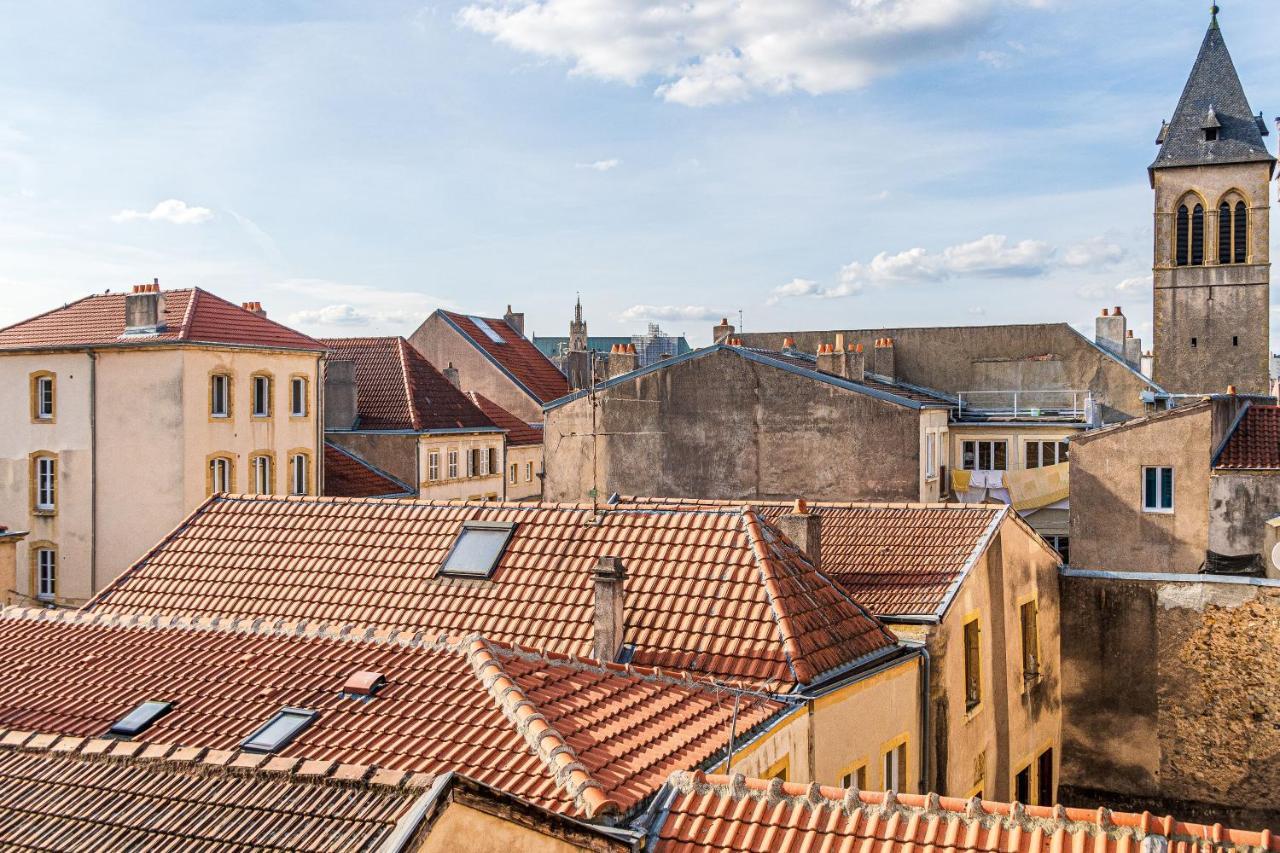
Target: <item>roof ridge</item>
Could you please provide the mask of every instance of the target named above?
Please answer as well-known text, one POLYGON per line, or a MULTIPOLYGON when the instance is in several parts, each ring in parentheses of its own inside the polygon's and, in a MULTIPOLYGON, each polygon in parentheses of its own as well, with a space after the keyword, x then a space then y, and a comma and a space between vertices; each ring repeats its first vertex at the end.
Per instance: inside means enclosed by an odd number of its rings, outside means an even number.
MULTIPOLYGON (((696 771, 675 771, 666 783, 681 794, 708 795, 740 800, 748 798, 766 803, 815 810, 823 808, 839 809, 848 817, 858 812, 885 819, 900 818, 904 823, 914 818, 939 815, 978 821, 983 827, 1044 833, 1050 840, 1059 833, 1074 836, 1129 838, 1138 842, 1151 835, 1192 843, 1198 848, 1210 840, 1216 849, 1248 850, 1280 850, 1280 842, 1269 829, 1253 832, 1177 821, 1172 815, 1157 817, 1146 811, 1141 814, 1110 811, 1107 807, 1094 810, 1068 808, 1062 805, 1039 806, 983 800, 976 796, 969 799, 943 797, 935 793, 923 794, 860 791, 857 787, 846 788, 785 782, 780 779, 749 779, 740 774, 729 776, 696 771)), ((1052 847, 1066 849, 1073 845, 1052 843, 1052 847)))
POLYGON ((179 339, 183 340, 187 340, 191 324, 194 319, 197 303, 203 292, 198 286, 191 288, 191 295, 185 307, 184 314, 179 326, 178 335, 179 339))
POLYGON ((607 796, 602 784, 590 775, 585 765, 578 760, 577 754, 567 741, 547 720, 523 691, 514 677, 508 674, 488 643, 478 635, 472 635, 465 657, 474 674, 504 714, 550 771, 559 786, 567 792, 578 808, 582 809, 589 819, 608 814, 620 814, 623 810, 618 801, 607 796))
POLYGON ((819 673, 815 672, 808 673, 808 677, 801 677, 798 667, 802 664, 807 671, 813 669, 802 656, 789 615, 782 613, 778 604, 781 594, 771 556, 765 546, 760 520, 755 510, 744 506, 742 513, 742 525, 755 557, 771 612, 781 640, 788 667, 798 684, 809 683, 819 673))
POLYGON ((415 797, 435 780, 433 774, 384 769, 375 765, 279 756, 244 751, 240 749, 222 750, 204 747, 188 747, 175 744, 159 744, 103 737, 87 737, 11 729, 0 729, 0 751, 38 752, 63 757, 69 760, 126 762, 162 765, 177 772, 201 773, 222 772, 244 776, 280 776, 310 784, 340 787, 375 787, 401 791, 415 797))
POLYGON ((415 391, 415 385, 406 356, 405 348, 409 344, 403 336, 399 336, 395 339, 397 355, 400 365, 403 383, 406 395, 406 403, 411 425, 416 430, 421 430, 422 421, 417 408, 417 399, 415 391))

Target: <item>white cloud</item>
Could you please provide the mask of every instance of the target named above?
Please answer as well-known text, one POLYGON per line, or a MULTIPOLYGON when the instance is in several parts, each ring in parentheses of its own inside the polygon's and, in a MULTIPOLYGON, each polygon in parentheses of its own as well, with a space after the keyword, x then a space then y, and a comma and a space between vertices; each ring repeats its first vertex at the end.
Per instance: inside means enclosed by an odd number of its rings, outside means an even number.
POLYGON ((601 172, 612 170, 621 164, 621 160, 617 159, 609 159, 605 160, 600 160, 589 163, 577 163, 576 167, 582 169, 589 169, 601 172))
POLYGON ((1115 286, 1115 290, 1133 292, 1152 288, 1152 276, 1148 274, 1138 276, 1125 279, 1120 282, 1115 286))
POLYGON ((671 102, 694 106, 741 101, 758 94, 773 95, 800 92, 814 95, 855 89, 918 60, 961 50, 964 42, 990 25, 1000 7, 1010 5, 1042 6, 1043 0, 795 0, 784 3, 732 2, 726 0, 474 0, 457 12, 456 23, 516 50, 543 58, 568 63, 572 74, 635 85, 648 78, 659 80, 655 95, 671 102))
POLYGON ((308 303, 322 306, 296 311, 288 316, 288 323, 315 334, 323 334, 326 329, 360 327, 368 334, 376 333, 408 335, 437 308, 453 308, 457 307, 427 294, 319 279, 295 278, 269 284, 268 288, 293 296, 304 297, 308 303))
POLYGON ((176 199, 169 199, 158 203, 150 212, 125 209, 112 216, 112 220, 119 223, 135 221, 162 221, 179 225, 200 224, 213 218, 213 211, 205 207, 189 206, 186 202, 176 199))
POLYGON ((1113 265, 1123 259, 1126 253, 1123 247, 1102 237, 1095 237, 1069 247, 1065 251, 1062 258, 1064 264, 1069 267, 1078 268, 1093 268, 1113 265))
POLYGON ((619 315, 619 319, 625 321, 656 320, 679 321, 716 321, 726 316, 728 312, 703 306, 689 305, 667 305, 663 306, 638 304, 626 309, 619 315))
POLYGON ((776 287, 767 301, 766 305, 774 305, 783 298, 803 296, 816 294, 820 288, 816 281, 798 278, 793 278, 790 282, 776 287))

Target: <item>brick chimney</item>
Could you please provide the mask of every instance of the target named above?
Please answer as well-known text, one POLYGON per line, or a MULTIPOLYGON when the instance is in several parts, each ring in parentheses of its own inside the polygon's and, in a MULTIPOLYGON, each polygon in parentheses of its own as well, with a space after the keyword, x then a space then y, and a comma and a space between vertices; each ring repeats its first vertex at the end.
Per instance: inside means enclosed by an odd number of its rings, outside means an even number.
POLYGON ((355 374, 355 361, 326 359, 324 366, 324 429, 350 430, 355 428, 358 415, 358 398, 355 374))
POLYGON ((616 660, 623 643, 625 626, 624 585, 626 575, 622 559, 615 557, 601 556, 593 572, 594 586, 593 657, 602 662, 612 662, 616 660))
POLYGON ((821 344, 816 354, 817 360, 817 371, 845 378, 847 371, 847 355, 843 347, 843 343, 838 336, 837 344, 821 344))
POLYGON ((1143 352, 1142 345, 1142 341, 1134 336, 1134 332, 1131 330, 1127 330, 1126 337, 1124 341, 1124 360, 1132 367, 1136 370, 1140 370, 1143 352))
POLYGON ((791 512, 775 519, 774 524, 784 535, 804 553, 815 567, 821 568, 821 520, 818 514, 811 511, 804 498, 796 500, 791 512))
POLYGON ((1140 372, 1145 376, 1149 378, 1152 376, 1154 367, 1154 355, 1153 351, 1148 351, 1142 354, 1140 372))
POLYGON ((242 303, 242 308, 247 311, 254 314, 259 317, 266 318, 267 313, 263 308, 261 302, 255 301, 242 303))
POLYGON ((1112 313, 1108 308, 1103 308, 1101 314, 1095 319, 1095 342, 1100 346, 1121 358, 1125 359, 1126 319, 1118 305, 1112 313))
POLYGON ((608 374, 610 378, 634 371, 639 368, 639 357, 634 343, 627 344, 614 344, 608 358, 608 374))
POLYGON ((873 373, 891 382, 896 381, 896 359, 893 339, 889 337, 876 339, 875 344, 873 366, 873 373))
POLYGON ((723 318, 720 323, 713 328, 713 344, 726 343, 729 338, 732 337, 735 331, 735 327, 728 322, 727 318, 723 318))
POLYGON ((455 387, 460 389, 460 377, 458 371, 450 361, 447 366, 441 372, 444 377, 455 387))
POLYGON ((125 335, 149 335, 164 331, 164 319, 165 299, 156 279, 152 284, 135 285, 132 290, 125 298, 125 335))
POLYGON ((504 321, 521 336, 524 337, 525 321, 525 316, 523 312, 513 312, 511 304, 509 304, 503 317, 504 321))
POLYGON ((847 361, 848 369, 848 373, 847 378, 856 382, 862 382, 865 377, 865 358, 863 345, 860 343, 855 344, 850 344, 847 361))

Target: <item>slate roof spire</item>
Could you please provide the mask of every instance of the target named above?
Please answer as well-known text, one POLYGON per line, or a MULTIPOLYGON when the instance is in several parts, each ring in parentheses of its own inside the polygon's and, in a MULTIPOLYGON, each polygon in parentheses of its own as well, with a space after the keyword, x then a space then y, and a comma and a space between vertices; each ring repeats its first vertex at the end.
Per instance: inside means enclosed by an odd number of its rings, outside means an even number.
POLYGON ((1149 169, 1215 164, 1276 161, 1262 139, 1268 132, 1261 115, 1254 116, 1218 24, 1219 7, 1214 4, 1211 8, 1211 22, 1172 119, 1160 135, 1161 150, 1149 169), (1206 133, 1209 116, 1218 123, 1217 133, 1206 133))

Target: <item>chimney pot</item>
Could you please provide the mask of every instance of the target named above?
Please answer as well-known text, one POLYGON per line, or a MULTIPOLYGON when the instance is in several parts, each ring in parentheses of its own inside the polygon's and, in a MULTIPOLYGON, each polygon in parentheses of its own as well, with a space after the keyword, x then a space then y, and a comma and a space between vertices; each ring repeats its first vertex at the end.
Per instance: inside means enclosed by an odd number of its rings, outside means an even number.
POLYGON ((800 515, 807 514, 809 510, 805 499, 801 497, 795 500, 793 508, 793 514, 800 515))
POLYGON ((1237 390, 1236 385, 1232 384, 1227 386, 1227 394, 1233 396, 1237 395, 1237 390))
POLYGON ((1116 316, 1122 316, 1121 306, 1115 306, 1112 313, 1116 316))
POLYGON ((622 560, 617 557, 601 556, 593 570, 594 590, 593 644, 594 657, 602 662, 612 662, 616 660, 623 644, 625 627, 624 586, 626 574, 622 560))
POLYGON ((1110 315, 1110 313, 1109 309, 1104 307, 1101 312, 1101 316, 1105 317, 1110 315))
POLYGON ((788 337, 784 339, 783 344, 783 349, 793 349, 795 346, 795 339, 788 337))
POLYGON ((1127 331, 1127 338, 1133 338, 1134 334, 1132 329, 1128 330, 1127 331))
POLYGON ((855 350, 857 353, 861 353, 864 351, 864 347, 862 343, 858 343, 855 350))

